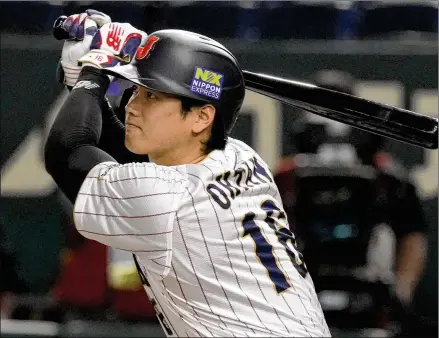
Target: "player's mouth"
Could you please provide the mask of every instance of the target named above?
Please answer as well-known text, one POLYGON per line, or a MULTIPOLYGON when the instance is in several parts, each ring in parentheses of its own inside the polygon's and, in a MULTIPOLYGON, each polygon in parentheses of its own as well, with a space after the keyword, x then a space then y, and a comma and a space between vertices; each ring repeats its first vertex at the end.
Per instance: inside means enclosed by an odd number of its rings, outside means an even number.
POLYGON ((134 128, 132 127, 140 129, 140 127, 136 125, 129 122, 126 122, 126 127, 129 127, 134 128))

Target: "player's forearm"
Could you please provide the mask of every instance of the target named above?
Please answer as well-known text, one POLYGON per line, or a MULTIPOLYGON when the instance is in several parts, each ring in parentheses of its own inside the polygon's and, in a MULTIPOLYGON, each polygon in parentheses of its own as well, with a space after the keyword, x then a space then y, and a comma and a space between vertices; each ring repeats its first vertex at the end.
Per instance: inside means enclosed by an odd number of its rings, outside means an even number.
POLYGON ((418 283, 424 269, 426 258, 426 242, 425 235, 420 232, 414 232, 401 239, 398 250, 396 269, 396 273, 395 290, 398 296, 403 302, 407 303, 411 301, 412 294, 418 283))
POLYGON ((101 110, 105 103, 104 97, 109 81, 108 77, 102 75, 95 69, 88 67, 83 70, 77 82, 83 81, 84 87, 73 89, 54 122, 49 134, 45 147, 45 161, 46 169, 61 189, 73 203, 76 198, 77 193, 88 172, 97 164, 106 161, 115 161, 110 155, 97 148, 98 142, 101 136, 102 124, 101 110))

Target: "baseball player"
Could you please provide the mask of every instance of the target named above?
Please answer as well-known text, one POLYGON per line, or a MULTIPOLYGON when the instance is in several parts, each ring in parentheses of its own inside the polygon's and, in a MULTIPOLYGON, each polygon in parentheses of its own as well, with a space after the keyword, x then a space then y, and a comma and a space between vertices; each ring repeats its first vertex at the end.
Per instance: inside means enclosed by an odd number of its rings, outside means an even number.
POLYGON ((245 93, 243 75, 236 59, 224 46, 205 36, 182 30, 161 30, 148 35, 127 23, 109 22, 109 18, 95 10, 69 17, 59 25, 70 35, 64 45, 61 62, 66 84, 73 88, 52 127, 45 148, 46 169, 74 204, 74 219, 77 230, 84 236, 115 248, 133 253, 143 283, 167 337, 268 336, 331 336, 301 253, 296 249, 294 236, 290 231, 279 193, 267 164, 250 146, 228 136, 237 118, 245 93), (105 94, 114 76, 131 82, 129 99, 125 106, 124 144, 130 152, 144 157, 145 161, 121 164, 112 154, 111 146, 106 152, 98 146, 103 132, 103 111, 109 110, 105 94))

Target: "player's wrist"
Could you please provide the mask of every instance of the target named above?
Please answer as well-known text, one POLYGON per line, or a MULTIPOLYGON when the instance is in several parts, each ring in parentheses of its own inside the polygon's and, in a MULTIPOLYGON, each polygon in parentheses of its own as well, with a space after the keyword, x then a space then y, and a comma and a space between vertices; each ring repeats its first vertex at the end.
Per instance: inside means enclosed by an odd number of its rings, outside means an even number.
POLYGON ((57 75, 59 81, 68 87, 73 87, 77 81, 78 78, 82 68, 81 66, 78 66, 70 62, 63 60, 59 61, 62 70, 62 74, 57 75))
POLYGON ((88 90, 94 94, 100 97, 104 97, 110 83, 110 79, 108 75, 104 74, 97 68, 87 64, 85 64, 82 69, 79 75, 78 80, 74 86, 73 89, 83 88, 88 90))
POLYGON ((93 49, 83 56, 78 59, 78 66, 80 67, 89 66, 101 69, 103 68, 116 66, 122 60, 110 52, 104 50, 98 49, 93 49))

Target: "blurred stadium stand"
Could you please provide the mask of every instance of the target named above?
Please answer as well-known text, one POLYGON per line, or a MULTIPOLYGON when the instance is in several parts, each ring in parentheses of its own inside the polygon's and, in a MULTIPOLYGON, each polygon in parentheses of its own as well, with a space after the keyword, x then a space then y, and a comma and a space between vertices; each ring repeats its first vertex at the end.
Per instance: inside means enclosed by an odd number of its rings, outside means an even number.
POLYGON ((438 1, 366 1, 362 3, 363 11, 363 18, 359 28, 359 38, 378 38, 395 36, 402 33, 412 32, 423 33, 433 33, 433 38, 437 38, 435 34, 438 32, 438 1))
POLYGON ((19 2, 6 1, 0 3, 1 13, 0 27, 2 31, 13 33, 38 34, 50 33, 54 19, 62 14, 78 13, 90 7, 103 11, 119 21, 128 21, 135 26, 148 32, 160 29, 176 27, 194 31, 217 38, 274 39, 334 39, 382 37, 392 33, 411 32, 438 33, 438 14, 436 1, 393 1, 389 2, 379 1, 217 1, 149 1, 143 2, 127 1, 123 2, 97 1, 51 1, 19 2))

